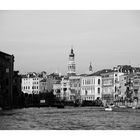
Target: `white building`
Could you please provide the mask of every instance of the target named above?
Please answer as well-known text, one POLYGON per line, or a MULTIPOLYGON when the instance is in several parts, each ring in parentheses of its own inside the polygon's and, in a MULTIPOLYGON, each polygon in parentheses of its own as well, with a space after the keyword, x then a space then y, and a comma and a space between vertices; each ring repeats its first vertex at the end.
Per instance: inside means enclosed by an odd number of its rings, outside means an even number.
POLYGON ((71 76, 69 77, 70 87, 70 99, 74 101, 76 100, 80 100, 81 98, 80 92, 81 88, 81 77, 79 76, 71 76))
POLYGON ((120 95, 119 96, 124 98, 122 99, 124 99, 126 95, 125 96, 126 92, 125 94, 126 90, 126 86, 127 80, 127 75, 120 75, 119 80, 119 89, 120 95))
POLYGON ((70 97, 70 92, 71 94, 70 89, 70 82, 68 77, 64 77, 63 79, 62 77, 61 86, 61 99, 67 100, 71 100, 70 97))
POLYGON ((36 73, 29 73, 26 75, 22 76, 22 91, 23 93, 34 94, 39 94, 40 89, 39 88, 39 83, 41 79, 42 81, 42 78, 38 77, 36 73))
POLYGON ((99 97, 101 98, 102 88, 102 83, 101 76, 87 75, 88 76, 81 77, 81 99, 84 100, 96 100, 98 96, 99 97))
POLYGON ((107 103, 111 103, 115 100, 119 98, 117 97, 121 94, 120 91, 120 79, 121 75, 124 75, 124 73, 117 72, 113 70, 109 70, 111 71, 106 71, 106 72, 101 74, 102 78, 102 99, 107 103))

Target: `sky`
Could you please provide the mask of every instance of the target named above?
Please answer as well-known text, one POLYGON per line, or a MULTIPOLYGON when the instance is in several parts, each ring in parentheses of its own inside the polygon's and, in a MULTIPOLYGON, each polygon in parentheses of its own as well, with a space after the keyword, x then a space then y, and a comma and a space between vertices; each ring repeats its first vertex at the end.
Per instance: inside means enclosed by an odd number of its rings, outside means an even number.
POLYGON ((74 11, 57 10, 51 11, 47 10, 41 11, 12 11, 0 10, 0 51, 6 52, 15 56, 14 68, 22 73, 29 72, 38 72, 45 71, 49 73, 57 71, 63 74, 67 74, 68 56, 69 56, 71 47, 73 47, 75 55, 76 69, 77 74, 85 73, 88 69, 90 62, 91 62, 93 67, 93 71, 97 71, 106 68, 113 68, 114 66, 127 64, 126 65, 132 64, 130 65, 135 66, 140 66, 140 11, 96 11, 92 10, 74 11))

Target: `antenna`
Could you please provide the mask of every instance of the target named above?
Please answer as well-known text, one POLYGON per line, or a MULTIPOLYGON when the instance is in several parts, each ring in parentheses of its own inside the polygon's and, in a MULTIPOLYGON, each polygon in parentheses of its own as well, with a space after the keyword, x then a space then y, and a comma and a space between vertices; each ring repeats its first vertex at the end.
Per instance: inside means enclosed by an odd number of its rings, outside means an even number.
POLYGON ((131 65, 131 60, 129 58, 129 65, 131 65))

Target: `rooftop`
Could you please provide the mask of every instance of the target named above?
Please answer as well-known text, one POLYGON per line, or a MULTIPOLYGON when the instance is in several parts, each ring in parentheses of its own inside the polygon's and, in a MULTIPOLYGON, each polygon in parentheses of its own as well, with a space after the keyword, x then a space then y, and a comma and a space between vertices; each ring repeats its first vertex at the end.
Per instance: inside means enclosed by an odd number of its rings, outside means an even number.
POLYGON ((47 82, 47 78, 46 80, 45 78, 40 81, 41 82, 47 82))
POLYGON ((90 76, 101 76, 103 74, 115 72, 117 72, 111 69, 104 69, 99 71, 98 71, 94 73, 87 75, 90 76))

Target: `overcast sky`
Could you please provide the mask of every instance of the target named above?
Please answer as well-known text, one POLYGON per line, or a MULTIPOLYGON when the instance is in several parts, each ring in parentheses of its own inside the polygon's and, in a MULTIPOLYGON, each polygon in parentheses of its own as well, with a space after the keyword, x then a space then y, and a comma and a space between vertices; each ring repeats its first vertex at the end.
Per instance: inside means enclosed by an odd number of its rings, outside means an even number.
POLYGON ((38 72, 42 71, 46 71, 49 73, 56 71, 66 74, 67 70, 68 56, 70 51, 72 45, 74 50, 75 55, 76 65, 76 73, 85 73, 88 69, 91 60, 93 66, 93 70, 95 71, 106 68, 111 68, 117 65, 122 64, 130 64, 134 66, 140 66, 140 11, 0 11, 0 50, 10 54, 14 54, 15 58, 15 69, 20 71, 21 73, 34 71, 38 72))

